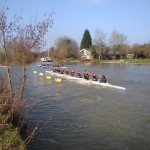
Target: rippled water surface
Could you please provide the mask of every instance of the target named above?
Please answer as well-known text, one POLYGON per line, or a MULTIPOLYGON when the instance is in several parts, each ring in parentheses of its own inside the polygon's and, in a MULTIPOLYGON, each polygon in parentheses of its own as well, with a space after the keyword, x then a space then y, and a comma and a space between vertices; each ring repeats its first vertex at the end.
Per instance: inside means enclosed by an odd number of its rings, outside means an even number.
MULTIPOLYGON (((150 148, 150 65, 143 65, 121 64, 123 65, 115 64, 100 64, 96 65, 86 64, 68 64, 69 69, 73 69, 82 71, 86 69, 91 73, 95 72, 98 74, 105 74, 110 83, 121 86, 126 87, 126 90, 122 90, 109 88, 103 88, 105 87, 89 84, 84 84, 64 78, 62 78, 62 82, 58 83, 54 81, 54 76, 49 80, 45 79, 46 74, 45 69, 36 67, 36 63, 28 66, 28 77, 25 92, 25 101, 36 104, 30 117, 32 123, 39 123, 38 133, 34 139, 30 144, 28 148, 30 150, 149 150, 150 148), (44 76, 40 76, 31 72, 34 70, 44 73, 44 76)), ((17 73, 20 67, 15 67, 13 71, 17 73)))

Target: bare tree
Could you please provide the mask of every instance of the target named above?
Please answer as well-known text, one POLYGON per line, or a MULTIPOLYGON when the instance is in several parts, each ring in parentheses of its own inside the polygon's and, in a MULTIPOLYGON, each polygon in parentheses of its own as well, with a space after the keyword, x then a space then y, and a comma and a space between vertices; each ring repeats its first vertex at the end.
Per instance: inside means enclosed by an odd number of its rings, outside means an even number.
POLYGON ((137 59, 141 52, 141 45, 137 43, 135 44, 133 44, 131 49, 134 54, 136 59, 137 59))
POLYGON ((0 46, 3 48, 5 56, 5 63, 7 67, 7 76, 9 85, 10 97, 12 97, 12 86, 11 75, 9 66, 8 57, 8 51, 7 46, 6 46, 8 42, 12 41, 19 29, 20 29, 19 22, 22 18, 15 15, 13 18, 13 21, 9 22, 8 23, 8 18, 6 13, 9 9, 8 7, 4 7, 4 6, 0 8, 0 46))
MULTIPOLYGON (((6 14, 6 12, 10 9, 7 7, 3 7, 1 8, 0 9, 0 44, 4 50, 5 58, 5 62, 7 66, 7 74, 9 83, 9 87, 10 95, 12 94, 12 85, 10 67, 9 69, 8 54, 7 43, 11 41, 11 42, 16 41, 21 44, 18 45, 20 46, 14 47, 17 45, 13 45, 13 48, 17 51, 19 51, 22 55, 22 62, 24 67, 23 68, 23 72, 22 89, 21 91, 23 91, 26 77, 26 68, 25 70, 26 59, 30 54, 31 50, 32 50, 35 48, 39 48, 43 46, 44 41, 44 37, 48 31, 49 27, 52 27, 53 23, 53 19, 52 18, 53 12, 44 20, 38 22, 37 24, 33 25, 32 23, 25 26, 26 27, 21 27, 19 24, 19 23, 22 18, 23 17, 19 17, 16 15, 14 16, 13 21, 9 22, 8 23, 8 18, 6 14)), ((21 92, 21 97, 19 98, 22 98, 23 93, 21 92)))
POLYGON ((99 61, 101 59, 102 53, 104 50, 106 39, 106 34, 102 31, 98 29, 96 29, 95 34, 94 43, 96 44, 98 53, 99 55, 99 61))
POLYGON ((124 45, 127 43, 127 36, 124 34, 115 30, 113 30, 110 37, 110 44, 112 48, 114 51, 114 56, 116 54, 116 50, 120 52, 120 55, 122 59, 122 53, 124 45))
POLYGON ((48 31, 49 28, 53 26, 53 21, 52 17, 53 15, 53 11, 49 16, 45 16, 46 18, 41 21, 37 22, 35 25, 31 23, 23 27, 21 27, 19 23, 22 19, 22 17, 18 17, 15 15, 11 22, 8 22, 7 11, 10 9, 6 7, 2 7, 1 9, 0 7, 0 47, 2 47, 4 51, 5 57, 5 62, 7 66, 7 71, 8 85, 6 84, 7 85, 3 84, 7 87, 3 87, 2 95, 0 92, 0 98, 2 105, 1 103, 3 109, 1 110, 0 108, 0 113, 4 113, 7 117, 7 122, 9 119, 9 123, 19 124, 21 119, 20 118, 24 117, 23 114, 24 111, 23 106, 23 95, 25 84, 26 79, 27 77, 26 70, 27 58, 31 53, 33 49, 40 48, 44 46, 45 40, 44 42, 44 37, 48 31), (23 72, 21 81, 21 85, 19 88, 13 87, 12 89, 11 69, 10 71, 8 57, 8 52, 10 48, 7 44, 10 42, 12 46, 11 48, 20 54, 21 58, 20 58, 23 65, 23 72), (15 91, 17 88, 17 92, 15 91), (2 101, 1 97, 3 97, 2 101))
POLYGON ((70 38, 65 36, 66 37, 61 37, 55 40, 57 41, 55 41, 56 47, 56 51, 57 49, 60 55, 59 57, 68 58, 73 57, 77 57, 78 47, 78 45, 76 41, 70 38))
POLYGON ((20 99, 22 99, 25 83, 25 81, 27 76, 26 71, 26 58, 30 55, 32 50, 35 49, 39 49, 44 46, 44 37, 48 31, 49 28, 52 27, 53 23, 52 14, 50 14, 46 19, 41 21, 34 25, 32 24, 27 25, 24 27, 20 28, 19 33, 18 31, 17 37, 16 37, 19 43, 21 43, 21 47, 16 47, 16 50, 20 52, 22 54, 23 72, 23 76, 21 86, 20 99))
POLYGON ((143 50, 146 58, 150 58, 150 42, 146 44, 144 44, 144 50, 143 50))

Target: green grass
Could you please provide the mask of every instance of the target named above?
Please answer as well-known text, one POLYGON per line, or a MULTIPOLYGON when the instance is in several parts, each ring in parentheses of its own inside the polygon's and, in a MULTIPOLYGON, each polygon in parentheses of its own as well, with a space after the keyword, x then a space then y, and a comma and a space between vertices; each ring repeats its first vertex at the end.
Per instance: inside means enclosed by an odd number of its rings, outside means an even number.
POLYGON ((123 59, 121 60, 99 60, 99 63, 118 63, 131 64, 150 64, 150 59, 123 59))
MULTIPOLYGON (((150 64, 150 59, 124 59, 120 60, 119 59, 115 60, 95 60, 91 62, 98 63, 116 63, 131 64, 150 64)), ((65 60, 57 60, 56 62, 64 63, 67 62, 73 63, 80 62, 80 60, 78 59, 67 59, 65 60)))
POLYGON ((8 118, 7 115, 3 115, 1 112, 0 117, 0 150, 19 150, 19 146, 20 148, 20 150, 26 150, 25 146, 23 145, 22 147, 21 145, 23 141, 22 140, 18 132, 18 129, 15 127, 10 123, 9 122, 7 118, 8 118))
POLYGON ((150 59, 125 59, 124 61, 126 62, 138 64, 150 64, 150 59))
MULTIPOLYGON (((19 150, 20 145, 22 144, 22 140, 19 134, 18 133, 17 128, 13 128, 13 125, 6 125, 5 128, 4 126, 0 132, 0 136, 1 134, 0 139, 0 149, 5 150, 10 150, 8 149, 12 150, 11 149, 15 150, 19 150)), ((21 146, 20 150, 26 150, 25 146, 21 146)))
POLYGON ((68 59, 64 59, 53 61, 53 63, 58 62, 63 63, 68 62, 73 63, 80 62, 80 60, 78 59, 70 58, 68 59))

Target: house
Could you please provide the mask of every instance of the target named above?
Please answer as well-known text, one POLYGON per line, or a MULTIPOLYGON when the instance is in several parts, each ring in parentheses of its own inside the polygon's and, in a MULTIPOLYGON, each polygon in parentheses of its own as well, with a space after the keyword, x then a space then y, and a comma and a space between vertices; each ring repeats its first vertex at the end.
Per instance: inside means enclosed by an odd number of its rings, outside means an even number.
POLYGON ((83 50, 79 50, 81 51, 79 52, 81 60, 93 60, 93 57, 90 51, 86 49, 81 49, 83 50))
POLYGON ((107 55, 107 57, 114 60, 115 59, 121 58, 120 57, 120 52, 116 50, 110 50, 107 55))
POLYGON ((131 59, 135 58, 134 57, 134 54, 126 54, 126 58, 131 59))

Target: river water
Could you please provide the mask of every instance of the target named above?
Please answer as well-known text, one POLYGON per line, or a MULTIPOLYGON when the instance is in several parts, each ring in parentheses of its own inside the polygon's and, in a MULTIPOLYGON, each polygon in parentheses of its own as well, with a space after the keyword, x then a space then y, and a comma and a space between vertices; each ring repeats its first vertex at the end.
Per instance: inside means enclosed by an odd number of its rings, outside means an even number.
MULTIPOLYGON (((108 88, 90 84, 82 84, 62 77, 62 82, 59 83, 54 81, 55 76, 48 80, 45 79, 46 73, 44 68, 36 67, 37 63, 29 65, 27 68, 28 72, 28 77, 25 90, 25 101, 35 105, 30 115, 30 119, 33 124, 38 123, 38 132, 33 141, 29 145, 28 150, 150 150, 150 65, 119 64, 81 64, 77 63, 73 64, 65 64, 69 69, 80 70, 82 73, 86 68, 91 73, 96 72, 96 74, 103 74, 107 77, 108 82, 119 86, 126 87, 126 90, 121 90, 113 88, 108 88), (34 70, 44 73, 43 77, 33 73, 34 70)), ((15 78, 18 79, 17 74, 21 69, 19 66, 12 69, 16 75, 15 78)))

